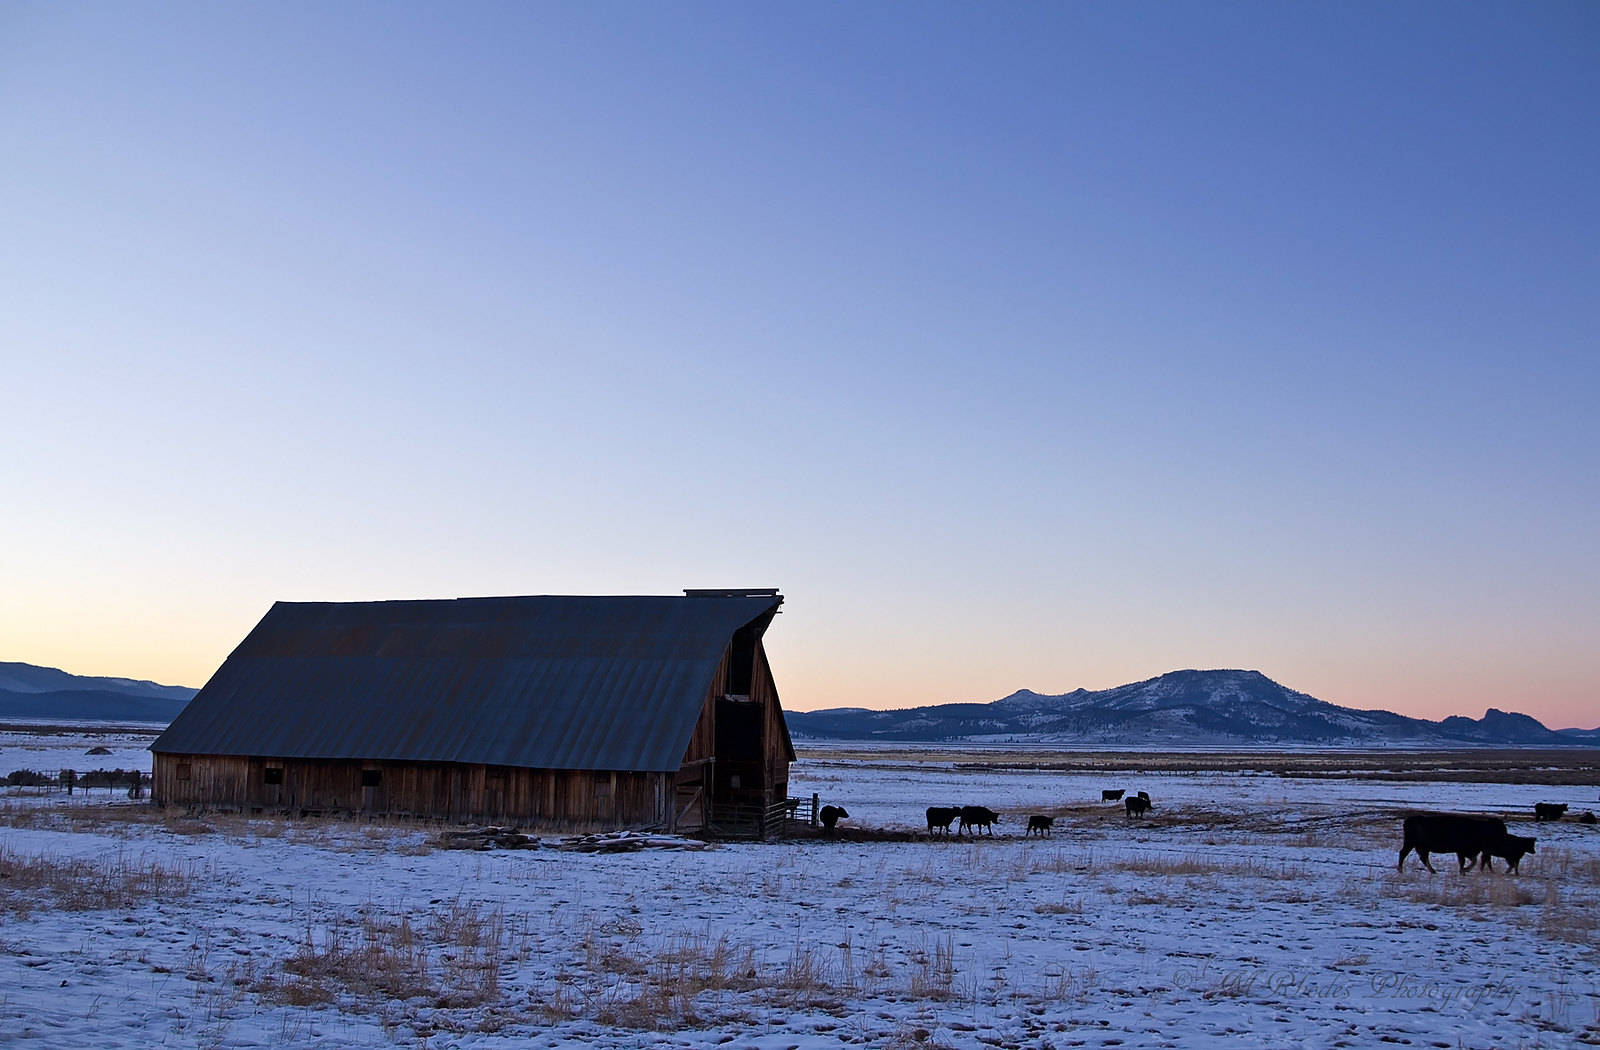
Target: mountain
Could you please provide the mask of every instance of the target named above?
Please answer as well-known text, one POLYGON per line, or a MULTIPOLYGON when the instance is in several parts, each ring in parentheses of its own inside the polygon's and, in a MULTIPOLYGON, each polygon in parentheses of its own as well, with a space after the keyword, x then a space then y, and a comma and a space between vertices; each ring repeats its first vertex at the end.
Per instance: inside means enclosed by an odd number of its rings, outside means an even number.
POLYGON ((83 720, 127 722, 170 722, 198 690, 192 688, 160 685, 152 682, 120 678, 77 676, 57 669, 12 662, 0 662, 0 718, 83 720))
POLYGON ((1112 689, 1047 695, 1022 690, 990 703, 955 703, 889 711, 848 708, 786 714, 789 730, 794 737, 854 740, 1006 742, 1142 747, 1164 745, 1237 746, 1261 745, 1330 746, 1600 746, 1600 730, 1551 730, 1529 716, 1490 709, 1481 720, 1455 716, 1436 722, 1384 711, 1345 708, 1290 689, 1253 670, 1183 670, 1112 689))

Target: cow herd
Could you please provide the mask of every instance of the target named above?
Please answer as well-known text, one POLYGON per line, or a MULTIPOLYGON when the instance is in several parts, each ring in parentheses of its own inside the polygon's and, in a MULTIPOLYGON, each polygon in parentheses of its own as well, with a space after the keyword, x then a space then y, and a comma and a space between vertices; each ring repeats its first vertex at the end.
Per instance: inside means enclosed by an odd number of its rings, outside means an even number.
POLYGON ((984 806, 965 805, 945 807, 929 807, 926 811, 926 816, 929 836, 950 835, 952 822, 957 824, 957 836, 962 835, 971 827, 977 835, 985 831, 992 836, 993 832, 992 825, 1000 820, 998 813, 984 806))
MULTIPOLYGON (((948 837, 954 824, 955 834, 962 837, 970 827, 975 835, 986 833, 993 835, 993 824, 1000 820, 999 814, 985 806, 964 805, 960 806, 933 806, 926 809, 927 830, 930 837, 948 837)), ((1102 790, 1101 801, 1124 801, 1126 815, 1130 818, 1143 816, 1153 805, 1148 794, 1142 790, 1124 800, 1124 790, 1102 790)), ((1024 837, 1046 837, 1051 834, 1055 816, 1034 813, 1028 817, 1024 837)))
MULTIPOLYGON (((1505 862, 1507 873, 1517 873, 1522 858, 1537 851, 1535 837, 1510 834, 1503 818, 1453 814, 1416 813, 1405 817, 1397 870, 1403 871, 1406 858, 1414 852, 1429 872, 1436 872, 1429 861, 1433 853, 1455 853, 1459 871, 1492 871, 1495 858, 1505 862)), ((956 836, 993 834, 993 825, 1001 820, 1000 815, 984 805, 929 806, 925 813, 929 837, 949 837, 954 826, 956 836)), ((1103 789, 1101 802, 1123 802, 1127 818, 1141 817, 1154 806, 1148 794, 1142 790, 1130 796, 1122 789, 1103 789)), ((1028 816, 1024 836, 1049 837, 1056 817, 1049 815, 1035 814, 1028 816)), ((1567 811, 1567 804, 1540 803, 1534 806, 1535 821, 1560 821, 1567 811)), ((841 806, 823 806, 819 815, 826 833, 832 835, 839 819, 849 815, 841 806)))

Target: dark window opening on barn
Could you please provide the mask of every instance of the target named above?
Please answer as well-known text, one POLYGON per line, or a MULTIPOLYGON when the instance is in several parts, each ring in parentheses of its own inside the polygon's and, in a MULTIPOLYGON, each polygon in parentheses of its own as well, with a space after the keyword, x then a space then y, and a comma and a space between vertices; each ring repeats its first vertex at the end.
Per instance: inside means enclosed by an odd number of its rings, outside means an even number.
POLYGON ((282 785, 284 777, 284 770, 280 767, 265 767, 263 774, 263 782, 267 785, 282 785))
POLYGON ((756 634, 747 627, 739 630, 734 635, 730 646, 726 694, 748 699, 752 685, 755 654, 756 634))
POLYGON ((186 781, 191 779, 192 771, 192 765, 189 763, 176 763, 175 778, 180 781, 186 781))
POLYGON ((381 770, 362 770, 361 775, 361 786, 365 788, 381 786, 381 770))
POLYGON ((612 781, 610 773, 596 773, 594 777, 594 794, 597 799, 607 799, 612 797, 612 781))
POLYGON ((763 710, 760 704, 739 702, 728 697, 718 701, 715 717, 715 753, 717 761, 716 783, 722 799, 729 800, 728 795, 762 791, 763 784, 761 772, 763 759, 763 710))

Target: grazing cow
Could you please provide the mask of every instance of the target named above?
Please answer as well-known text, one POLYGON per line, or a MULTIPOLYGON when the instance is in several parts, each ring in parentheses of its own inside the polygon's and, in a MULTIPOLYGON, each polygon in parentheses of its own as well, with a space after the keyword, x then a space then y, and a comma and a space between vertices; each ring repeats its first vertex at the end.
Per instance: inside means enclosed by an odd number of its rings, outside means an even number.
POLYGON ((1483 850, 1478 858, 1479 871, 1492 871, 1491 857, 1499 857, 1507 861, 1507 871, 1513 874, 1517 873, 1519 863, 1523 856, 1536 852, 1535 848, 1536 838, 1508 834, 1505 838, 1483 850))
POLYGON ((999 821, 999 815, 985 806, 961 806, 958 816, 960 820, 958 835, 963 834, 969 826, 979 829, 988 831, 992 837, 992 823, 999 821))
POLYGON ((1128 819, 1137 816, 1142 818, 1147 809, 1153 808, 1153 804, 1146 795, 1142 794, 1125 799, 1125 812, 1128 819))
POLYGON ((1102 802, 1113 802, 1121 800, 1124 794, 1124 789, 1102 789, 1102 802))
POLYGON ((1031 815, 1028 819, 1028 823, 1025 836, 1036 833, 1041 837, 1049 835, 1053 824, 1054 817, 1046 815, 1031 815))
POLYGON ((819 813, 820 820, 827 834, 832 834, 839 819, 850 816, 844 808, 831 805, 827 805, 822 807, 819 813))
POLYGON ((1597 820, 1594 812, 1586 811, 1577 818, 1579 823, 1590 825, 1596 824, 1597 820))
POLYGON ((1467 871, 1472 859, 1501 843, 1508 835, 1504 821, 1497 818, 1444 814, 1413 814, 1405 818, 1403 826, 1403 842, 1397 865, 1397 871, 1403 871, 1404 860, 1414 849, 1428 871, 1435 872, 1428 859, 1431 852, 1456 853, 1461 871, 1467 871))
POLYGON ((1536 822, 1548 820, 1557 821, 1561 820, 1569 807, 1566 803, 1555 804, 1542 802, 1534 804, 1536 822))
POLYGON ((926 811, 928 830, 930 836, 936 834, 936 829, 940 829, 946 837, 950 832, 950 824, 959 816, 961 811, 959 807, 929 807, 926 811))

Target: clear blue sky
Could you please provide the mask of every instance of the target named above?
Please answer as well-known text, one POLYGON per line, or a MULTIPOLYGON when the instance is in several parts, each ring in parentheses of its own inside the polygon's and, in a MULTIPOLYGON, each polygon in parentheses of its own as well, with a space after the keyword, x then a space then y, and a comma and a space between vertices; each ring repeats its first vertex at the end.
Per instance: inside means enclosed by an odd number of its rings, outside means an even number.
POLYGON ((1472 4, 9 4, 0 9, 0 436, 0 658, 199 685, 275 599, 338 600, 528 593, 674 593, 684 587, 781 586, 790 600, 768 643, 788 707, 894 706, 1112 686, 1182 667, 1249 667, 1333 702, 1432 716, 1519 708, 1560 726, 1600 720, 1600 6, 1589 3, 1472 4))

